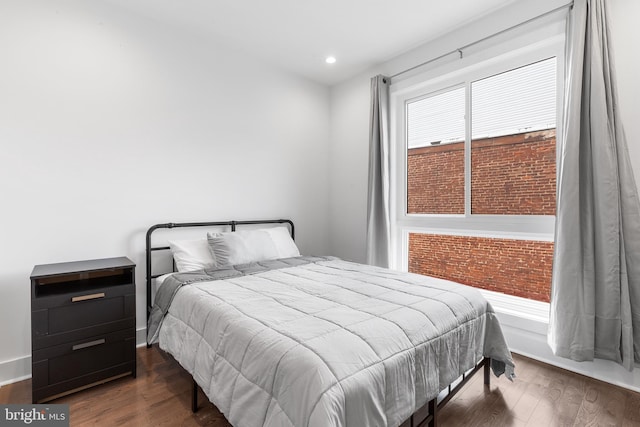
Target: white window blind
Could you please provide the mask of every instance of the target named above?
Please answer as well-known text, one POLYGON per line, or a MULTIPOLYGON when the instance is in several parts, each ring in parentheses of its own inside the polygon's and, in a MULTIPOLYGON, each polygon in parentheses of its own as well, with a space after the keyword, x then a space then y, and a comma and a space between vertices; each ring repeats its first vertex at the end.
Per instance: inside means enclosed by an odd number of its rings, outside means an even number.
POLYGON ((465 136, 465 87, 461 87, 407 103, 407 126, 408 148, 427 146, 437 143, 443 143, 455 141, 463 141, 465 136))
MULTIPOLYGON (((506 135, 556 127, 556 58, 553 57, 476 81, 471 83, 472 127, 472 139, 506 135)), ((419 99, 407 103, 407 142, 408 149, 465 140, 465 87, 460 87, 455 89, 419 99)))
POLYGON ((556 127, 556 58, 554 57, 480 80, 472 82, 471 87, 472 111, 472 139, 476 139, 513 134, 556 127))

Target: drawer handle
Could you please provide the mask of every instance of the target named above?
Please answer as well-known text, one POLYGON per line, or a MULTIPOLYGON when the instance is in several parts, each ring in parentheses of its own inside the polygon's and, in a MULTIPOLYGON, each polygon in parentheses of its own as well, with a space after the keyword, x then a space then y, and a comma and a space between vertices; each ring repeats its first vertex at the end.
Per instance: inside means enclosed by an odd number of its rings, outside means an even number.
POLYGON ((74 351, 95 346, 100 345, 105 343, 105 339, 98 339, 100 340, 91 341, 86 343, 74 345, 72 348, 73 352, 74 351))
POLYGON ((74 297, 72 297, 71 301, 73 302, 77 302, 102 298, 104 298, 106 293, 102 292, 98 293, 80 296, 74 297))

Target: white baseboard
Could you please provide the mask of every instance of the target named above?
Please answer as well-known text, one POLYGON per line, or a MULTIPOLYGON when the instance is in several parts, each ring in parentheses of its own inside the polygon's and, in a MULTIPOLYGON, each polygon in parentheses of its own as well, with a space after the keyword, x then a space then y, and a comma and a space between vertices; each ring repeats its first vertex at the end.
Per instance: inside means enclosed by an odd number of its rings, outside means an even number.
MULTIPOLYGON (((0 387, 9 384, 31 378, 31 355, 0 362, 0 387)), ((136 347, 146 346, 146 328, 141 328, 136 330, 136 347)))
POLYGON ((1 362, 0 363, 0 387, 9 384, 27 379, 31 377, 31 356, 27 356, 1 362))
POLYGON ((136 347, 140 347, 144 345, 146 346, 146 328, 141 328, 136 330, 136 347))

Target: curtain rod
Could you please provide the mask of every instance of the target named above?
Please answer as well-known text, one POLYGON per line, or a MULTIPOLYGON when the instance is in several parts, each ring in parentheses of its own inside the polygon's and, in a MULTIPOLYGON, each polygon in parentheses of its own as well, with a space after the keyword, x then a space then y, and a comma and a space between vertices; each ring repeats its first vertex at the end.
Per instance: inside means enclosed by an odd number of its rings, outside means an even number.
POLYGON ((573 7, 573 0, 571 2, 553 9, 507 28, 478 40, 448 52, 437 57, 433 58, 390 76, 391 79, 395 78, 399 76, 439 60, 447 56, 458 53, 462 59, 463 54, 463 50, 505 33, 532 22, 547 16, 564 9, 573 7))

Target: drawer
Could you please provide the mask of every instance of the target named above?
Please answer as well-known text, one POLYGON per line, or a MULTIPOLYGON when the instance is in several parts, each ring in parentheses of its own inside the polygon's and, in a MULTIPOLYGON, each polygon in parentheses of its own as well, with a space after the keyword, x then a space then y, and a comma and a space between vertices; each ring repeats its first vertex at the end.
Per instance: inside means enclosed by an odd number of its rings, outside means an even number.
POLYGON ((85 300, 54 307, 32 311, 32 336, 34 349, 38 349, 85 338, 93 335, 102 334, 130 327, 135 327, 135 295, 131 294, 110 298, 104 298, 85 300))
POLYGON ((135 373, 135 334, 133 328, 104 335, 94 336, 84 339, 39 350, 33 351, 32 370, 32 383, 34 400, 40 400, 47 396, 55 395, 64 391, 73 389, 124 373, 135 373))
POLYGON ((132 282, 128 284, 115 286, 106 286, 97 288, 85 289, 79 289, 73 292, 47 295, 32 299, 32 310, 37 310, 55 307, 72 306, 88 302, 119 297, 130 294, 135 294, 135 286, 132 282))

